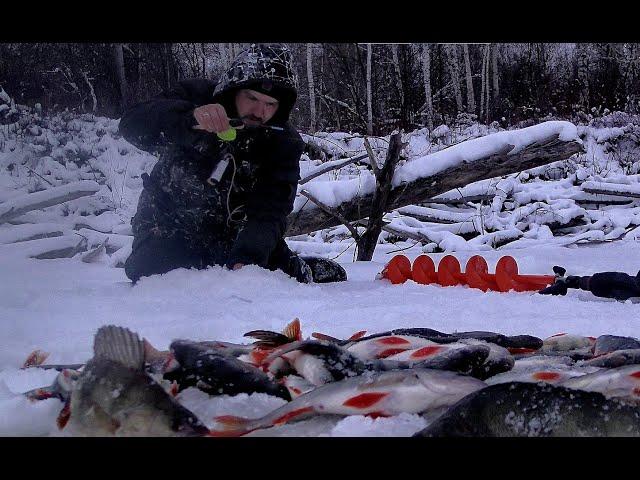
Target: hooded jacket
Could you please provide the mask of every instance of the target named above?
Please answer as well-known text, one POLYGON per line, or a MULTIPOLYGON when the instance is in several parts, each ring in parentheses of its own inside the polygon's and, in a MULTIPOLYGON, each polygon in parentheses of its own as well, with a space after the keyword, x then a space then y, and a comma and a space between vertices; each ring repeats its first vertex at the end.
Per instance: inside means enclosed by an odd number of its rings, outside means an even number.
POLYGON ((119 129, 124 138, 139 148, 159 155, 159 159, 145 183, 132 224, 135 238, 133 248, 150 235, 182 239, 190 249, 211 252, 212 258, 209 262, 231 266, 237 263, 264 265, 286 229, 286 218, 292 210, 299 178, 299 160, 305 144, 288 120, 297 96, 297 82, 288 49, 281 46, 253 45, 237 57, 218 83, 203 79, 186 80, 155 98, 132 107, 121 119, 119 129), (242 88, 250 88, 279 99, 279 109, 267 124, 282 127, 282 131, 259 128, 239 129, 236 141, 223 143, 216 135, 192 129, 197 123, 193 115, 194 109, 202 105, 220 103, 225 107, 228 117, 236 117, 234 95, 242 88), (207 178, 226 151, 233 155, 234 162, 228 166, 220 182, 215 186, 208 185, 207 178))

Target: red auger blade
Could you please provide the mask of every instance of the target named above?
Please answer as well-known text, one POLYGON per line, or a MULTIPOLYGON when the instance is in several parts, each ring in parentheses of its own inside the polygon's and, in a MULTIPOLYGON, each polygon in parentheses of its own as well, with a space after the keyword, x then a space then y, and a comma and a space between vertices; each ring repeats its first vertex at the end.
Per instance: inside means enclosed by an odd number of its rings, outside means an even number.
POLYGON ((407 257, 403 255, 397 255, 391 259, 380 274, 380 278, 385 278, 391 281, 392 284, 401 284, 412 278, 411 263, 407 257))
POLYGON ((531 291, 537 291, 553 283, 556 277, 550 275, 522 275, 518 274, 518 266, 516 260, 510 256, 504 256, 497 262, 495 276, 497 285, 501 291, 505 292, 510 290, 514 290, 518 292, 531 291))
POLYGON ((467 285, 465 275, 461 273, 461 269, 459 261, 452 255, 447 255, 440 260, 437 273, 438 283, 443 286, 467 285))
POLYGON ((495 274, 490 274, 488 270, 488 265, 485 259, 479 255, 474 255, 467 262, 465 270, 465 274, 467 283, 470 287, 480 289, 486 292, 488 290, 499 291, 499 289, 495 278, 495 274))
POLYGON ((435 265, 432 259, 426 255, 420 255, 414 260, 412 268, 412 276, 414 281, 420 284, 424 284, 425 285, 438 282, 438 278, 436 272, 435 265))

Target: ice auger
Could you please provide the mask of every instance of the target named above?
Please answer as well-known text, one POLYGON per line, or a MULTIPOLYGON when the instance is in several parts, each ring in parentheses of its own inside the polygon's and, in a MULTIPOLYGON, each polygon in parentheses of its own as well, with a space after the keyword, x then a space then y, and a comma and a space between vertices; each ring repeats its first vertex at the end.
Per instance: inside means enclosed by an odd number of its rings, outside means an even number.
POLYGON ((519 275, 517 261, 512 256, 504 256, 500 258, 495 267, 495 273, 489 273, 487 261, 480 255, 472 256, 467 262, 464 274, 457 258, 452 255, 446 255, 440 260, 437 271, 432 258, 424 254, 417 257, 412 263, 405 255, 396 255, 383 269, 377 278, 386 278, 394 284, 400 284, 410 280, 420 284, 437 284, 443 286, 465 285, 485 291, 489 290, 503 292, 512 290, 520 292, 527 291, 537 291, 553 283, 556 277, 552 275, 519 275))

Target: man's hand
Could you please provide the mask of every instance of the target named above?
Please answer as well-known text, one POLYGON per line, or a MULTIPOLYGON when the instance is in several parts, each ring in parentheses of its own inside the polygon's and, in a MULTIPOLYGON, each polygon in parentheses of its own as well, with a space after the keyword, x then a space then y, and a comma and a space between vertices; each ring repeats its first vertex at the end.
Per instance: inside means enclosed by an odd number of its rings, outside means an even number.
POLYGON ((232 270, 238 270, 242 268, 245 265, 241 263, 237 263, 233 266, 232 270))
POLYGON ((203 130, 212 133, 218 133, 226 131, 231 128, 226 112, 223 106, 219 104, 210 104, 197 107, 194 111, 194 117, 198 123, 193 128, 197 130, 203 130))

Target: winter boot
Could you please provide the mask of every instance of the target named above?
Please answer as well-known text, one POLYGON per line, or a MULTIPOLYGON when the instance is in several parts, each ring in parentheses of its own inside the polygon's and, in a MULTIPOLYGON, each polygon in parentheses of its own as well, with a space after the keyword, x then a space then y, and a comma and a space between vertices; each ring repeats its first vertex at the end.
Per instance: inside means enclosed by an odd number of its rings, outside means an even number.
POLYGON ((347 274, 344 268, 336 262, 332 260, 320 257, 312 257, 307 256, 303 257, 299 257, 311 268, 313 283, 326 283, 346 281, 347 279, 347 274))

